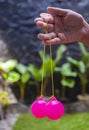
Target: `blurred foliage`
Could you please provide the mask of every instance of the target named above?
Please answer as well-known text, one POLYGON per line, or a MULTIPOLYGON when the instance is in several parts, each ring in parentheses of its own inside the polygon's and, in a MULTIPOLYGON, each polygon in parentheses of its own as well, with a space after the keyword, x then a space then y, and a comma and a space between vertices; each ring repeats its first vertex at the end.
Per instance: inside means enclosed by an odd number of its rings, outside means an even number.
MULTIPOLYGON (((81 43, 79 43, 79 46, 81 50, 82 54, 82 56, 80 60, 79 61, 75 59, 70 56, 67 57, 67 61, 61 65, 59 66, 58 64, 63 57, 63 55, 66 50, 66 46, 64 45, 60 45, 57 49, 55 58, 51 58, 50 55, 43 51, 41 51, 39 52, 39 56, 41 60, 42 63, 41 66, 38 67, 33 64, 23 65, 25 64, 20 63, 16 60, 15 59, 11 59, 5 62, 0 61, 0 77, 1 77, 0 81, 3 87, 4 86, 8 83, 11 84, 15 83, 18 84, 19 84, 21 101, 23 101, 24 100, 25 88, 27 84, 36 86, 38 92, 39 91, 40 93, 41 82, 42 84, 42 77, 43 79, 43 95, 46 90, 46 88, 48 84, 50 77, 51 79, 52 72, 50 71, 53 71, 53 74, 56 73, 61 75, 61 80, 59 81, 61 84, 63 88, 62 90, 63 94, 61 95, 65 95, 65 89, 66 87, 73 88, 75 85, 75 77, 77 77, 77 75, 80 79, 82 88, 82 94, 85 94, 86 92, 86 87, 88 80, 87 78, 89 70, 89 54, 86 49, 84 45, 81 43), (52 69, 51 67, 52 64, 52 69)), ((39 96, 38 94, 37 96, 39 96)))
POLYGON ((0 105, 3 106, 8 106, 10 104, 10 100, 8 98, 8 92, 4 91, 0 91, 0 105))
POLYGON ((81 82, 82 90, 81 91, 82 95, 85 95, 86 93, 86 89, 88 81, 89 66, 89 52, 88 52, 82 42, 81 44, 79 41, 79 46, 81 50, 82 54, 82 56, 80 60, 73 59, 72 57, 67 57, 68 61, 72 64, 72 68, 73 67, 75 72, 76 72, 79 77, 81 82))

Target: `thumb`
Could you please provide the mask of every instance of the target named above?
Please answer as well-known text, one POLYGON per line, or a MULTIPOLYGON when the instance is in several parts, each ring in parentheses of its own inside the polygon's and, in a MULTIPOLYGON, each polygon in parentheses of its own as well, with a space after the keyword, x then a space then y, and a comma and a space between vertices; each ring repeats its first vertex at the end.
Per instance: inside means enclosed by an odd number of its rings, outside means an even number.
POLYGON ((48 7, 47 10, 47 12, 53 15, 65 16, 68 12, 68 10, 66 9, 57 8, 53 7, 48 7))

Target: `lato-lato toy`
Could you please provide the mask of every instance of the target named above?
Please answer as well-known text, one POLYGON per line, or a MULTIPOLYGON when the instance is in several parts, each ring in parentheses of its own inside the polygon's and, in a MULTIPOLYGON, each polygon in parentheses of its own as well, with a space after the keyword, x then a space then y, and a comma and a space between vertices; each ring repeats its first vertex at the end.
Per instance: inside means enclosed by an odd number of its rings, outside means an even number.
MULTIPOLYGON (((41 95, 38 99, 34 101, 31 107, 31 111, 33 115, 37 118, 42 118, 47 117, 52 120, 56 120, 61 118, 63 116, 64 112, 64 108, 63 104, 59 101, 58 101, 54 95, 54 88, 53 75, 53 71, 52 58, 52 54, 51 43, 50 46, 50 60, 51 58, 50 62, 51 60, 50 66, 51 64, 51 69, 52 83, 52 95, 49 99, 49 101, 45 101, 45 98, 44 100, 42 89, 43 85, 43 81, 44 75, 43 76, 44 72, 44 59, 43 60, 43 67, 42 82, 41 91, 41 95)), ((48 18, 46 17, 51 17, 51 16, 50 14, 42 13, 41 16, 43 19, 48 18)), ((45 44, 44 46, 44 54, 45 56, 45 44)), ((46 33, 48 32, 46 31, 45 31, 46 33)), ((42 57, 44 58, 44 56, 42 57)))

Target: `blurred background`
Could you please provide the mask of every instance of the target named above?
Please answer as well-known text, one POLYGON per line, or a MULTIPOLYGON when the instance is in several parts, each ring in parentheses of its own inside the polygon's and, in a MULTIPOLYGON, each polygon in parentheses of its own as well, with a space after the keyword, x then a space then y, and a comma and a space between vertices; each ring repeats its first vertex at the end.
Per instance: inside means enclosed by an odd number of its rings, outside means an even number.
MULTIPOLYGON (((40 51, 43 51, 43 46, 42 41, 37 38, 38 33, 43 32, 34 22, 35 18, 40 16, 40 13, 47 12, 46 9, 49 6, 57 7, 66 9, 70 9, 79 13, 83 16, 89 24, 89 0, 0 0, 0 87, 3 91, 7 91, 8 86, 14 94, 17 101, 28 106, 40 95, 40 91, 42 71, 42 53, 39 54, 40 51)), ((89 48, 76 42, 72 43, 66 44, 64 46, 58 45, 52 46, 53 56, 53 64, 55 61, 54 73, 55 96, 63 102, 66 107, 66 112, 70 112, 89 111, 89 102, 82 105, 81 102, 77 103, 77 108, 75 104, 70 108, 71 104, 82 100, 84 104, 85 100, 89 101, 89 96, 88 98, 89 90, 89 67, 88 63, 89 59, 89 48), (67 86, 66 89, 61 86, 67 86), (82 95, 82 97, 77 95, 82 95)), ((51 93, 51 74, 47 75, 47 70, 44 79, 45 81, 45 85, 44 89, 46 98, 50 97, 51 93)), ((50 68, 48 67, 50 63, 47 58, 45 66, 48 71, 50 68)), ((46 50, 47 55, 49 55, 49 48, 47 45, 46 50)), ((8 106, 9 102, 5 99, 6 104, 0 106, 8 106)), ((2 93, 6 99, 7 98, 7 94, 2 93)), ((22 107, 22 110, 18 108, 18 111, 24 111, 22 107)), ((2 102, 3 102, 2 96, 1 95, 2 102)), ((27 107, 25 111, 27 111, 27 107)))

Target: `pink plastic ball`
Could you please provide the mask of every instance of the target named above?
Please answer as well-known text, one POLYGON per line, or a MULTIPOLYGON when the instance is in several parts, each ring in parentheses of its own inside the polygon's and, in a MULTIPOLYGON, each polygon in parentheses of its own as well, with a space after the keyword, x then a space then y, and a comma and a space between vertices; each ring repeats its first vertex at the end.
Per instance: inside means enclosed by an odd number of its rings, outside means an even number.
POLYGON ((56 120, 62 117, 64 113, 64 108, 63 104, 54 97, 50 99, 50 100, 46 105, 46 116, 52 120, 56 120))
POLYGON ((33 103, 31 107, 31 111, 33 115, 37 118, 42 118, 46 116, 46 101, 41 97, 39 98, 35 101, 33 103))

